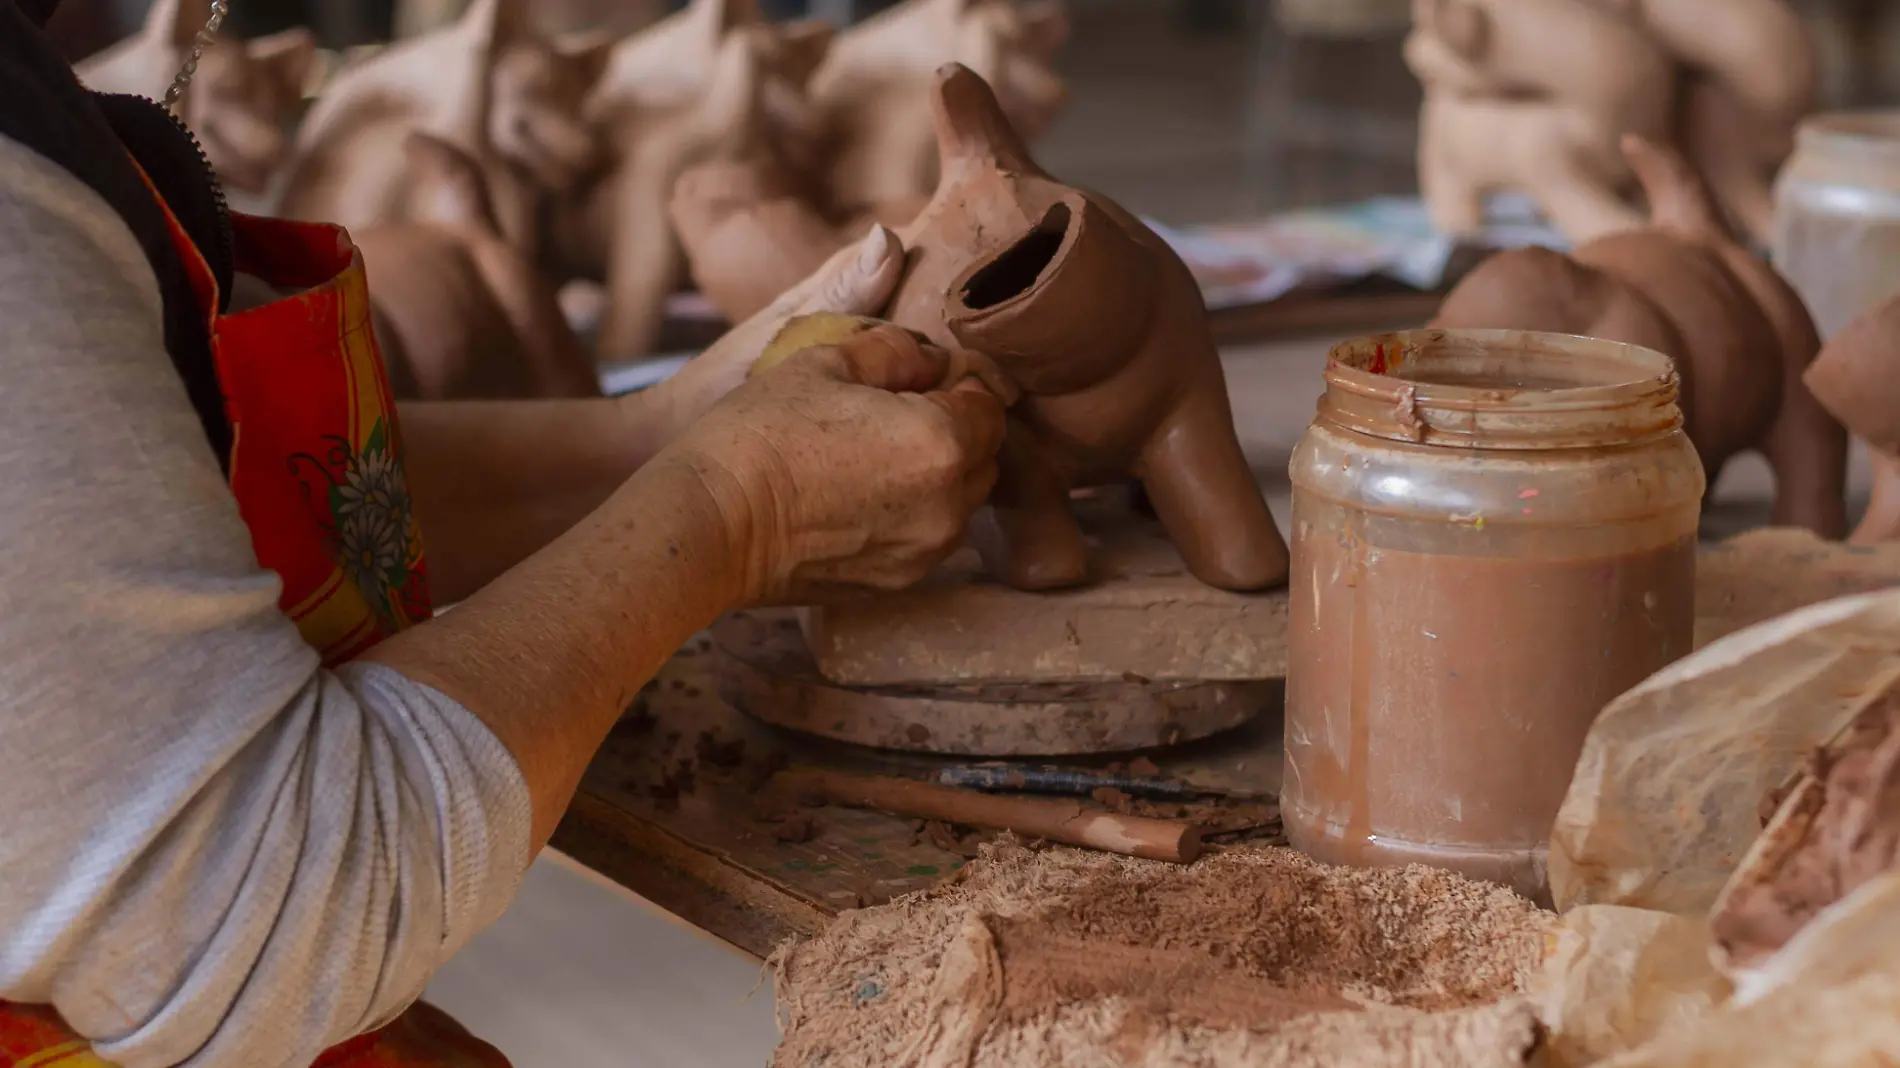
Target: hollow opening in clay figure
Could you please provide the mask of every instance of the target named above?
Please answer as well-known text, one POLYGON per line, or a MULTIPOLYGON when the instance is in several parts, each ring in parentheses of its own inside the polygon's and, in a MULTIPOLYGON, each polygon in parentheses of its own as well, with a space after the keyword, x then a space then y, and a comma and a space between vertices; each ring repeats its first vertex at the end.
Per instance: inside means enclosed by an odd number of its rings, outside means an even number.
POLYGON ((1049 209, 1037 226, 1014 245, 998 254, 991 262, 973 274, 963 288, 962 301, 964 307, 973 310, 986 309, 1005 302, 1029 290, 1054 259, 1061 247, 1069 226, 1072 213, 1067 205, 1057 204, 1049 209))

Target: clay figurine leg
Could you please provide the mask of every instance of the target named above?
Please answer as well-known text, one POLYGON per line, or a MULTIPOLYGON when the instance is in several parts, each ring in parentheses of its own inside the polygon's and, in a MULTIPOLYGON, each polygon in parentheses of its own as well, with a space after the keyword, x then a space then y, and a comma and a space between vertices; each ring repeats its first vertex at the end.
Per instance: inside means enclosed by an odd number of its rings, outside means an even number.
POLYGON ((651 354, 663 324, 666 301, 685 276, 684 254, 672 232, 667 212, 666 193, 657 176, 648 174, 637 166, 626 166, 614 178, 613 225, 605 281, 608 300, 596 337, 595 352, 600 361, 621 360, 651 354))
POLYGON ((1145 450, 1137 472, 1156 511, 1192 574, 1209 585, 1235 591, 1259 590, 1284 583, 1290 570, 1287 546, 1275 524, 1236 437, 1223 383, 1217 378, 1192 390, 1187 399, 1165 422, 1145 450))
POLYGON ((1869 545, 1900 539, 1900 458, 1876 450, 1871 453, 1873 471, 1872 490, 1868 508, 1849 539, 1850 544, 1869 545))
POLYGON ((1032 591, 1076 586, 1088 580, 1087 544, 1069 507, 1067 483, 1051 468, 1034 443, 1033 433, 1013 419, 999 462, 999 478, 988 505, 972 522, 971 537, 991 575, 1013 588, 1032 591))

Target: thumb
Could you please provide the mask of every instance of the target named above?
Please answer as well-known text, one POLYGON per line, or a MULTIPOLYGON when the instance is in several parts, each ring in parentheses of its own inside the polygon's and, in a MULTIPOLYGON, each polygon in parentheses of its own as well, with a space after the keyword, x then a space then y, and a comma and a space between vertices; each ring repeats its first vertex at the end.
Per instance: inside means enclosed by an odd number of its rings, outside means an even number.
POLYGON ((847 378, 860 384, 893 392, 920 392, 932 389, 942 382, 950 366, 949 354, 936 346, 925 343, 909 332, 892 324, 882 324, 844 338, 837 346, 847 378))
POLYGON ((828 312, 874 315, 882 310, 894 293, 903 271, 905 256, 901 243, 894 233, 882 225, 874 225, 867 237, 837 252, 800 288, 804 291, 790 313, 828 312))

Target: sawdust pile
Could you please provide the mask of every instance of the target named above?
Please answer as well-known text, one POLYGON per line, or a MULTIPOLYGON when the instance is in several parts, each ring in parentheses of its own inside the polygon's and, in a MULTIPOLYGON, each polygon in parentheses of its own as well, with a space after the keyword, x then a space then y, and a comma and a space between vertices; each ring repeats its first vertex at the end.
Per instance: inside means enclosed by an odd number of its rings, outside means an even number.
POLYGON ((1542 1037, 1534 1012, 1520 995, 1540 967, 1554 917, 1507 891, 1431 868, 1360 870, 1327 867, 1284 849, 1232 850, 1184 867, 1074 850, 1034 851, 1008 843, 988 848, 957 883, 841 917, 822 937, 778 954, 778 996, 786 1032, 773 1063, 779 1068, 874 1064, 911 1068, 1019 1068, 1033 1064, 1275 1068, 1335 1064, 1478 1068, 1524 1064, 1542 1037))

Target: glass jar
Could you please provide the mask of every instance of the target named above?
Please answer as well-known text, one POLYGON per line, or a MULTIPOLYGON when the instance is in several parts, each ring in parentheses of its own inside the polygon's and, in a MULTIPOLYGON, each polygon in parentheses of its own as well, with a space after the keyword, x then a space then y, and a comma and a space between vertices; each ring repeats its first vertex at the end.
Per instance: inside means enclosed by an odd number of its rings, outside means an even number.
POLYGON ((1357 339, 1333 348, 1317 415, 1292 456, 1292 572, 1282 814, 1292 845, 1325 862, 1359 865, 1428 863, 1508 885, 1533 898, 1546 899, 1547 838, 1590 725, 1606 703, 1692 648, 1697 525, 1705 481, 1700 461, 1682 429, 1677 377, 1670 359, 1654 351, 1610 341, 1502 330, 1419 330, 1357 339))
POLYGON ((1900 111, 1826 113, 1804 120, 1798 131, 1795 150, 1776 181, 1772 249, 1774 265, 1805 299, 1823 339, 1833 336, 1865 310, 1900 292, 1900 111))

